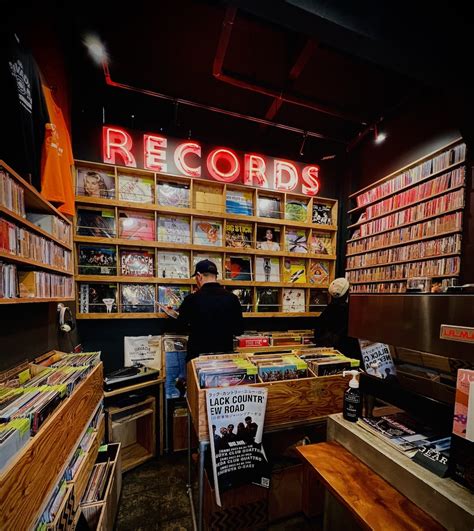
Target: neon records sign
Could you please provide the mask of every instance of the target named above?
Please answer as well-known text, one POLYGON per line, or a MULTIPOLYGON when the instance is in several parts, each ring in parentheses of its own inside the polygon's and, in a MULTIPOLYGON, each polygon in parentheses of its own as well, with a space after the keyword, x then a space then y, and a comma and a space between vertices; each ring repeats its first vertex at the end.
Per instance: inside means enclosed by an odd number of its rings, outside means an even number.
POLYGON ((253 153, 243 153, 224 147, 208 146, 196 141, 175 139, 161 135, 128 131, 121 127, 107 125, 102 128, 102 153, 104 163, 113 164, 194 178, 213 180, 222 183, 234 183, 282 192, 293 192, 313 196, 317 195, 320 188, 319 165, 305 165, 300 163, 253 153))

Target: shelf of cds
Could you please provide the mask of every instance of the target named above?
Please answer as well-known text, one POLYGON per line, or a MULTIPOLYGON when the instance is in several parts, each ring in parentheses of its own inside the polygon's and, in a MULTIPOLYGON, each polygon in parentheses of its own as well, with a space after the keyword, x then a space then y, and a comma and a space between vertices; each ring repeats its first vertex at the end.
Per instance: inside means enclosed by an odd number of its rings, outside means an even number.
POLYGON ((74 300, 72 223, 47 201, 29 184, 4 162, 0 160, 0 304, 7 304, 74 300))
POLYGON ((346 275, 351 284, 351 291, 355 293, 406 293, 408 278, 427 277, 438 280, 432 283, 432 290, 441 289, 442 280, 459 277, 461 262, 461 251, 466 179, 466 145, 459 139, 391 174, 350 196, 353 208, 348 211, 350 238, 347 243, 346 275))
POLYGON ((75 272, 79 319, 128 318, 146 318, 165 317, 169 309, 176 310, 195 284, 191 276, 197 262, 206 258, 215 262, 219 271, 219 281, 239 296, 245 317, 315 316, 327 303, 327 287, 334 277, 338 205, 337 200, 263 190, 239 185, 223 184, 77 160, 76 169, 75 272))

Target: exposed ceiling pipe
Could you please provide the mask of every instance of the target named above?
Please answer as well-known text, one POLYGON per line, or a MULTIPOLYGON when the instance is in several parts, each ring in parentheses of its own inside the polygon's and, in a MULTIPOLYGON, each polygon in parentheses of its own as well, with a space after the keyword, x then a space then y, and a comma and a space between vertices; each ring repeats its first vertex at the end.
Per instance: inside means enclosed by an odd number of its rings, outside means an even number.
POLYGON ((270 126, 298 134, 316 138, 345 145, 349 142, 345 139, 334 138, 315 131, 307 131, 303 129, 253 116, 240 113, 200 103, 171 96, 154 91, 133 86, 112 80, 109 68, 107 62, 102 63, 106 84, 109 86, 126 90, 169 101, 175 103, 232 117, 245 120, 262 125, 270 126))
MULTIPOLYGON (((314 39, 310 38, 306 42, 293 65, 288 75, 286 86, 287 89, 291 87, 298 78, 311 57, 312 57, 318 45, 314 39)), ((269 107, 265 115, 265 119, 272 120, 279 111, 284 102, 281 98, 275 98, 269 107)))
POLYGON ((365 125, 365 121, 360 117, 323 104, 281 91, 276 90, 259 85, 252 81, 244 80, 240 75, 231 72, 225 71, 223 67, 224 61, 230 40, 237 9, 233 7, 229 7, 226 11, 213 65, 213 76, 217 79, 237 87, 278 99, 288 103, 306 108, 348 121, 365 125))

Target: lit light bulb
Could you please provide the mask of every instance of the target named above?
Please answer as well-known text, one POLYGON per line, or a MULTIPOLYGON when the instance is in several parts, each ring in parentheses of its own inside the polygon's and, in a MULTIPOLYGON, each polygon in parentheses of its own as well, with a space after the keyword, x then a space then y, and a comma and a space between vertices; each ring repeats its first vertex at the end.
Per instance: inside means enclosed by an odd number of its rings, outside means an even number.
POLYGON ((101 41, 98 36, 93 34, 89 34, 84 37, 83 42, 87 48, 92 59, 99 65, 108 62, 108 55, 104 45, 101 41))
POLYGON ((387 137, 386 133, 382 132, 380 132, 376 135, 375 139, 375 143, 378 144, 382 143, 386 138, 387 137))

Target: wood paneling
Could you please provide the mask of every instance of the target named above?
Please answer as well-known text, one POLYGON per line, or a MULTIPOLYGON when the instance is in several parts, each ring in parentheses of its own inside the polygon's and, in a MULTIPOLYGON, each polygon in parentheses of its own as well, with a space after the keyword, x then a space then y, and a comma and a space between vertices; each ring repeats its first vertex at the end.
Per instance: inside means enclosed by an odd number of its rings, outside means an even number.
POLYGON ((296 450, 313 469, 330 493, 334 495, 352 514, 365 529, 384 531, 388 529, 392 531, 423 530, 440 530, 444 528, 395 489, 352 454, 335 442, 303 446, 296 450))
POLYGON ((14 530, 29 529, 40 515, 47 500, 45 499, 59 479, 61 473, 71 453, 77 445, 79 437, 102 397, 103 371, 100 363, 88 376, 73 393, 44 424, 36 436, 29 441, 14 461, 4 472, 0 480, 0 505, 2 509, 0 515, 0 529, 5 530, 14 530))

